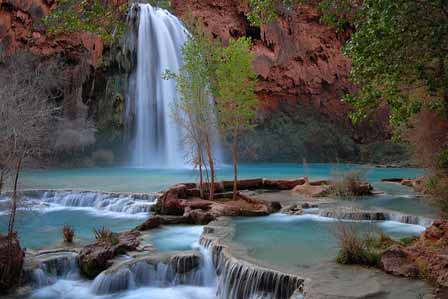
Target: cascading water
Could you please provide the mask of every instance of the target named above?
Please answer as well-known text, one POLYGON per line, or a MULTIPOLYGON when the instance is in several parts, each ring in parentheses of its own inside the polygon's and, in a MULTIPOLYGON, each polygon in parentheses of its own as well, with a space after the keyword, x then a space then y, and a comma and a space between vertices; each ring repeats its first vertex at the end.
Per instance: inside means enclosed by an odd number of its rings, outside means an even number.
MULTIPOLYGON (((181 49, 187 38, 187 31, 180 21, 166 10, 154 7, 148 4, 138 4, 138 19, 137 66, 135 72, 132 77, 134 82, 130 84, 132 90, 130 92, 131 96, 127 108, 127 115, 128 121, 133 123, 132 145, 131 156, 131 164, 135 167, 168 168, 181 168, 185 167, 183 156, 180 146, 180 128, 171 117, 171 110, 173 105, 179 97, 174 80, 165 80, 161 77, 165 71, 177 72, 182 63, 181 49)), ((135 14, 135 6, 130 12, 135 14)))

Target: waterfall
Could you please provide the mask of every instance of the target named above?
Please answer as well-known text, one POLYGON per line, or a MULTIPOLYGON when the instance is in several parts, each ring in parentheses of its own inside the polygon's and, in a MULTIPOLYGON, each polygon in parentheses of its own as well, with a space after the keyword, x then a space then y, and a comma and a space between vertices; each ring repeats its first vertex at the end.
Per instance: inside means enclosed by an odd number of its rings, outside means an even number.
POLYGON ((57 281, 58 278, 71 279, 76 279, 80 277, 78 266, 78 258, 77 254, 70 252, 57 252, 53 253, 46 253, 41 255, 37 257, 38 266, 34 268, 30 274, 31 277, 28 278, 34 287, 39 288, 53 284, 57 281))
POLYGON ((133 128, 131 147, 131 165, 137 167, 166 168, 185 168, 184 157, 179 144, 181 131, 179 127, 171 117, 171 110, 173 105, 179 97, 174 80, 165 80, 161 77, 165 71, 177 72, 182 63, 181 49, 187 38, 187 31, 179 20, 166 10, 154 7, 148 4, 138 4, 137 11, 134 6, 131 10, 131 14, 138 14, 137 67, 131 77, 134 82, 130 82, 130 99, 127 103, 127 121, 132 123, 131 128, 133 128))
POLYGON ((83 208, 94 208, 94 209, 120 213, 131 214, 148 213, 153 205, 155 204, 157 196, 156 194, 137 193, 117 193, 109 192, 87 191, 73 191, 69 190, 65 191, 36 190, 34 191, 28 191, 24 193, 24 197, 28 205, 34 207, 42 208, 42 206, 47 208, 58 207, 83 208))
POLYGON ((179 285, 198 286, 214 286, 214 271, 209 273, 209 269, 203 259, 212 259, 196 252, 190 253, 182 253, 176 254, 167 258, 153 256, 138 258, 116 265, 97 276, 93 282, 91 288, 92 293, 100 295, 107 294, 142 287, 170 287, 179 285))

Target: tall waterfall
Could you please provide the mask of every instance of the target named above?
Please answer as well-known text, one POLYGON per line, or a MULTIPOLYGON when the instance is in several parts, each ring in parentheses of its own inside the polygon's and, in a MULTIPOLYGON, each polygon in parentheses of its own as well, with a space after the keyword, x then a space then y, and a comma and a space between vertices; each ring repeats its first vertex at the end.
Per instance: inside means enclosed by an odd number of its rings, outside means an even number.
POLYGON ((180 146, 180 129, 171 116, 172 105, 179 97, 174 80, 165 80, 161 77, 165 71, 177 72, 182 63, 181 49, 187 38, 187 32, 182 23, 174 16, 167 11, 147 4, 138 4, 138 19, 137 66, 133 78, 134 82, 131 86, 131 103, 127 108, 127 115, 133 115, 133 130, 131 155, 131 165, 137 167, 166 168, 181 168, 185 166, 183 155, 180 146))

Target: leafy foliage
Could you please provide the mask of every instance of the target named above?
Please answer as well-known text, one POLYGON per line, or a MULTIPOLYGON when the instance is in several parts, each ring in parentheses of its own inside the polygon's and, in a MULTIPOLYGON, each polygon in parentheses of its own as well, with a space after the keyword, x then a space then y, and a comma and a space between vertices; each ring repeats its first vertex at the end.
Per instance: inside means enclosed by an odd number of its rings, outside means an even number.
POLYGON ((252 67, 253 55, 250 51, 251 41, 247 38, 241 38, 237 40, 230 40, 228 48, 223 49, 222 59, 217 68, 216 73, 217 103, 219 114, 219 121, 221 129, 227 133, 237 133, 241 130, 252 128, 258 102, 255 94, 256 74, 252 67))
POLYGON ((237 170, 238 158, 238 142, 240 138, 241 132, 253 128, 254 124, 253 122, 256 115, 256 110, 258 103, 255 93, 256 75, 252 67, 252 62, 254 58, 253 54, 250 50, 251 44, 251 40, 247 38, 242 38, 235 40, 230 40, 227 48, 222 49, 220 60, 216 68, 216 90, 219 126, 224 136, 228 138, 231 145, 232 158, 234 169, 234 178, 233 195, 236 200, 238 168, 237 170))
POLYGON ((53 10, 44 20, 45 25, 47 26, 50 32, 57 33, 71 33, 81 31, 91 32, 97 34, 106 42, 112 42, 118 39, 124 33, 126 26, 123 17, 128 8, 127 2, 121 4, 114 1, 92 0, 59 0, 57 8, 53 10))
POLYGON ((424 106, 437 110, 441 113, 445 113, 448 103, 448 84, 445 67, 447 62, 448 44, 448 2, 428 0, 418 1, 365 0, 359 10, 354 23, 356 30, 351 40, 345 47, 345 53, 353 60, 353 68, 351 74, 351 80, 361 88, 357 94, 346 97, 346 100, 354 106, 356 111, 352 115, 352 119, 356 122, 364 118, 383 101, 387 101, 391 111, 391 123, 396 126, 403 124, 424 106))
POLYGON ((199 169, 201 193, 203 193, 203 184, 202 170, 205 169, 208 178, 210 182, 210 196, 212 199, 213 193, 215 175, 214 166, 214 147, 216 140, 214 136, 217 126, 216 117, 212 98, 214 85, 215 71, 221 48, 220 44, 213 40, 198 23, 191 20, 190 28, 191 34, 188 40, 182 49, 182 53, 184 62, 178 74, 173 73, 168 70, 164 75, 165 79, 175 79, 181 99, 173 106, 173 113, 174 119, 184 128, 184 146, 186 149, 186 158, 191 162, 199 169), (210 169, 210 175, 207 174, 210 169))

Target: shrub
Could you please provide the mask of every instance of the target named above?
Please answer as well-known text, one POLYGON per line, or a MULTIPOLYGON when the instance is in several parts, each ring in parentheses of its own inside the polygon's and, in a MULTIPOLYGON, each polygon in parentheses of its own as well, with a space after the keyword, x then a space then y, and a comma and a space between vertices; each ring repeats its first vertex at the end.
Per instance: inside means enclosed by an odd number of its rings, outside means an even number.
POLYGON ((340 222, 336 227, 337 229, 336 235, 340 248, 337 256, 336 261, 341 264, 354 265, 361 265, 374 266, 378 265, 380 257, 368 246, 368 242, 363 238, 358 230, 355 225, 340 222))
POLYGON ((62 230, 64 241, 64 242, 68 243, 72 243, 73 242, 74 234, 75 234, 73 228, 65 224, 62 230))
POLYGON ((440 213, 443 218, 448 218, 448 177, 442 176, 431 176, 426 182, 426 190, 429 194, 431 198, 432 203, 437 207, 440 213))
POLYGON ((95 239, 98 241, 102 241, 110 243, 114 245, 118 243, 119 242, 117 234, 112 232, 111 230, 104 227, 98 229, 94 229, 94 231, 95 239))
POLYGON ((332 185, 330 192, 330 194, 339 197, 343 198, 363 195, 367 195, 371 190, 371 188, 369 184, 363 185, 364 177, 364 173, 360 170, 356 170, 358 171, 353 171, 341 173, 337 173, 333 174, 332 185))
POLYGON ((409 237, 404 237, 400 239, 400 243, 404 245, 405 246, 411 245, 412 244, 420 238, 416 236, 411 236, 409 237))

